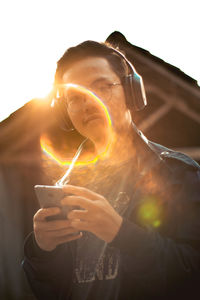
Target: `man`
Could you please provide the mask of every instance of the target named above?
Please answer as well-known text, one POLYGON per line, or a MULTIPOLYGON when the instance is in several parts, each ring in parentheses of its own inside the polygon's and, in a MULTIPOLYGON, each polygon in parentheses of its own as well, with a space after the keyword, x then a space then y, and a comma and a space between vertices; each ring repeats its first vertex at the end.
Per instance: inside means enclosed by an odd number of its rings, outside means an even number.
POLYGON ((200 243, 199 239, 200 225, 200 167, 196 162, 182 154, 174 152, 162 146, 150 142, 137 130, 132 121, 134 117, 134 108, 142 108, 145 104, 145 97, 142 80, 124 56, 109 46, 89 41, 68 50, 58 63, 55 79, 56 92, 59 96, 55 103, 55 107, 61 105, 66 114, 64 120, 75 131, 91 142, 87 148, 87 160, 99 156, 96 165, 89 164, 73 170, 70 184, 63 187, 64 192, 69 195, 62 199, 62 206, 73 206, 66 219, 48 221, 47 217, 59 214, 60 209, 56 207, 41 209, 34 215, 34 231, 27 239, 25 245, 25 258, 23 264, 29 282, 37 299, 179 299, 196 299, 200 274, 200 243), (113 123, 109 127, 108 112, 113 123), (129 76, 132 80, 127 83, 129 76), (130 87, 133 83, 134 91, 130 87))

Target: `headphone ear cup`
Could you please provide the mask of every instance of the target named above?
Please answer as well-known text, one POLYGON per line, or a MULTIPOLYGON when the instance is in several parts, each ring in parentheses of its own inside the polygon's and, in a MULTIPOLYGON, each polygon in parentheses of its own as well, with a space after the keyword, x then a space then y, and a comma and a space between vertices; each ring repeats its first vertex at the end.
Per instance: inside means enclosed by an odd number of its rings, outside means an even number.
POLYGON ((128 75, 123 78, 123 82, 126 99, 128 108, 135 111, 139 111, 143 109, 147 104, 145 91, 143 81, 141 76, 135 71, 134 73, 128 75))
POLYGON ((131 62, 127 59, 123 53, 122 53, 117 49, 112 48, 114 52, 116 52, 119 56, 123 58, 128 66, 129 70, 130 70, 130 74, 123 77, 121 81, 124 87, 125 94, 126 98, 127 107, 131 110, 138 111, 143 109, 147 104, 144 86, 142 78, 137 72, 131 62))
POLYGON ((74 127, 69 117, 66 104, 63 98, 61 97, 59 98, 54 98, 51 105, 53 112, 57 120, 59 125, 63 130, 68 131, 74 130, 74 127))

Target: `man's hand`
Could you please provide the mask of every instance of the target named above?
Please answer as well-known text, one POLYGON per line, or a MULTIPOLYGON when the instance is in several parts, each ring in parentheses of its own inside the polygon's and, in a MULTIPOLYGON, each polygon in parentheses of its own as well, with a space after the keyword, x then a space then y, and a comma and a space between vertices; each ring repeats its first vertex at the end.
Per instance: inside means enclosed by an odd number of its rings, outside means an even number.
POLYGON ((80 238, 82 235, 81 233, 77 232, 77 229, 72 228, 69 220, 63 220, 47 221, 46 218, 47 217, 59 214, 61 210, 57 207, 52 207, 50 208, 45 208, 38 210, 33 219, 34 231, 35 239, 38 245, 41 249, 46 251, 50 251, 54 250, 57 246, 57 245, 70 241, 80 238))
POLYGON ((107 242, 111 242, 114 238, 118 232, 122 222, 122 218, 114 209, 104 197, 83 187, 79 187, 70 185, 67 185, 63 187, 64 192, 74 195, 68 196, 61 201, 62 205, 79 206, 84 210, 73 210, 68 213, 68 218, 72 227, 79 231, 87 231, 91 232, 101 239, 107 242))

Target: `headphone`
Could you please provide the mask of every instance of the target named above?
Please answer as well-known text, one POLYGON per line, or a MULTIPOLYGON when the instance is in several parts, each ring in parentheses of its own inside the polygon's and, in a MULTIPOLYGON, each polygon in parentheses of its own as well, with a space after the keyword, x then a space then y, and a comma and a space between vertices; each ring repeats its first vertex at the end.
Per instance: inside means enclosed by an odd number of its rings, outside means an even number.
MULTIPOLYGON (((111 47, 110 47, 117 55, 123 58, 127 65, 130 71, 130 74, 126 75, 125 76, 121 78, 121 80, 125 93, 126 102, 127 106, 130 110, 137 111, 139 111, 143 109, 147 104, 146 96, 142 77, 138 74, 131 62, 118 50, 111 47)), ((53 99, 51 103, 51 107, 54 109, 56 117, 57 117, 61 128, 66 131, 70 131, 74 130, 73 124, 72 123, 68 115, 67 108, 65 102, 66 101, 62 101, 62 97, 58 93, 53 99)))
POLYGON ((131 71, 130 74, 124 76, 121 80, 124 88, 126 100, 127 107, 132 110, 137 111, 139 111, 143 109, 147 104, 146 96, 142 77, 137 72, 132 64, 126 57, 124 57, 126 56, 116 49, 112 48, 114 52, 115 52, 124 59, 124 60, 131 71))

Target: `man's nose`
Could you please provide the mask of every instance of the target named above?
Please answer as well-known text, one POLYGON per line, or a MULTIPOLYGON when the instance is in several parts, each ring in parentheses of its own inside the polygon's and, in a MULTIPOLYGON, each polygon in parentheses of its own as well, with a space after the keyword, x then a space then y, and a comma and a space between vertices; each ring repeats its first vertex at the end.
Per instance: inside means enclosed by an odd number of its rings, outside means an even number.
POLYGON ((84 105, 83 109, 86 113, 87 112, 95 110, 96 112, 97 108, 97 104, 95 100, 96 99, 91 98, 93 97, 88 97, 86 94, 84 101, 84 105))

